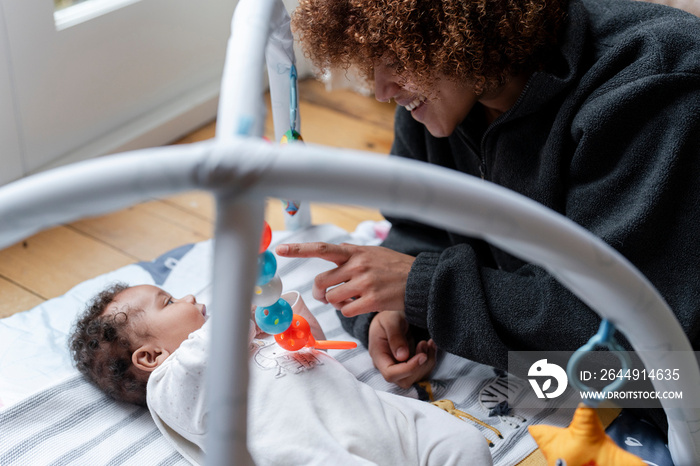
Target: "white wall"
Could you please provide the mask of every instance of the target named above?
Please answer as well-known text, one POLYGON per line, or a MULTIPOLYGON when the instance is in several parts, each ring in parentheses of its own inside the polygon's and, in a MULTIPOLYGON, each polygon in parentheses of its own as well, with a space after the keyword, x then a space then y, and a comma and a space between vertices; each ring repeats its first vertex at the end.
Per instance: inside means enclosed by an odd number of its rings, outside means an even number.
POLYGON ((14 97, 12 91, 12 76, 9 71, 10 59, 7 37, 4 33, 5 16, 1 3, 0 5, 0 185, 5 183, 22 175, 23 171, 19 141, 19 135, 16 123, 16 117, 14 97))

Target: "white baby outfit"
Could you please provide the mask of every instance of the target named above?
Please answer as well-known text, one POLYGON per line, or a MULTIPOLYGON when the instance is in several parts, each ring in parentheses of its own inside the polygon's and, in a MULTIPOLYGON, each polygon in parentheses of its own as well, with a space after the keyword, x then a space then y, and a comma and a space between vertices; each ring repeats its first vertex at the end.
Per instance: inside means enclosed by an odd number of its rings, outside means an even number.
MULTIPOLYGON (((427 403, 379 391, 359 381, 337 361, 324 352, 306 348, 296 352, 288 352, 277 345, 272 337, 251 341, 250 378, 248 405, 248 448, 256 465, 313 465, 317 464, 358 465, 424 465, 491 464, 491 458, 486 441, 476 428, 427 403)), ((203 327, 195 332, 150 375, 147 390, 147 402, 152 415, 160 430, 188 460, 195 464, 203 464, 206 431, 207 405, 204 383, 211 324, 209 320, 203 327)))

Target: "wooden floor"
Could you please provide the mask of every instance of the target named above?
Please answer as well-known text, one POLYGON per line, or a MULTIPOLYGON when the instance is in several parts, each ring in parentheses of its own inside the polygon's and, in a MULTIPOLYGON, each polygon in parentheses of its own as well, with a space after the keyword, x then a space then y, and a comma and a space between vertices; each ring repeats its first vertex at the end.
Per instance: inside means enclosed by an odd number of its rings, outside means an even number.
MULTIPOLYGON (((150 260, 177 246, 211 238, 214 218, 212 198, 206 192, 188 192, 176 196, 143 203, 105 216, 87 219, 45 230, 0 252, 0 318, 29 309, 48 299, 61 295, 80 282, 137 261, 150 260)), ((394 106, 345 90, 326 92, 323 84, 310 80, 301 82, 299 91, 302 132, 305 141, 317 144, 373 151, 379 154, 388 154, 391 146, 394 106)), ((363 220, 383 218, 377 211, 359 207, 312 204, 312 223, 333 223, 350 231, 363 220)), ((266 217, 273 229, 283 229, 281 203, 271 198, 268 202, 266 217)), ((185 143, 208 139, 214 136, 214 122, 177 141, 185 143)), ((267 118, 266 135, 272 139, 271 118, 267 118)))

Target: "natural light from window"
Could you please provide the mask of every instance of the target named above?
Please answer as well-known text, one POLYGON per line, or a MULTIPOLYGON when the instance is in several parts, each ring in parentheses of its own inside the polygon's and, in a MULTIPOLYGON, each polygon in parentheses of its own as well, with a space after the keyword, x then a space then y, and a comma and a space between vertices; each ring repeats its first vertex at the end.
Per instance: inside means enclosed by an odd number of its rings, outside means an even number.
POLYGON ((140 0, 54 0, 54 18, 57 30, 62 30, 108 13, 128 5, 138 2, 140 0))
POLYGON ((81 3, 82 3, 89 0, 54 0, 54 3, 55 11, 58 11, 76 4, 81 3))

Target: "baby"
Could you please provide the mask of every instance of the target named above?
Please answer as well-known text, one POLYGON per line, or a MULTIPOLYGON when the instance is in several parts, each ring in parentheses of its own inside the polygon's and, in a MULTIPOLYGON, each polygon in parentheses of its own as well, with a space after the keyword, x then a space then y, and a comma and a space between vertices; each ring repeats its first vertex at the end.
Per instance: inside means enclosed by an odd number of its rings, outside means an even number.
MULTIPOLYGON (((278 346, 273 337, 263 333, 250 321, 250 379, 248 395, 248 447, 255 464, 320 464, 332 461, 341 464, 492 464, 486 441, 476 428, 427 403, 376 390, 360 382, 338 362, 324 352, 309 348, 290 353, 278 346)), ((151 285, 129 286, 117 283, 96 295, 76 324, 70 339, 70 346, 77 368, 94 383, 114 399, 147 406, 158 428, 183 456, 194 464, 203 464, 208 404, 204 387, 211 326, 206 307, 190 295, 177 299, 160 288, 151 285)), ((293 311, 309 320, 314 338, 324 339, 319 325, 295 291, 282 296, 292 305, 293 311)))

